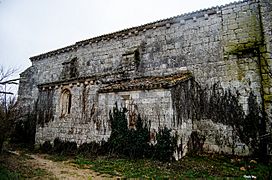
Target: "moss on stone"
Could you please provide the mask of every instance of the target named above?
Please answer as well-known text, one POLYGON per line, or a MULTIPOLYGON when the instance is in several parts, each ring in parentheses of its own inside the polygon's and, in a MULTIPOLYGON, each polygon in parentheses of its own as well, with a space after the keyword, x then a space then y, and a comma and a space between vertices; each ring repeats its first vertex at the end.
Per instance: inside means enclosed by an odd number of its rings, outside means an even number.
POLYGON ((240 69, 238 69, 238 80, 241 81, 244 79, 245 79, 245 72, 240 69))
POLYGON ((264 99, 265 103, 267 103, 272 102, 272 95, 264 95, 264 99))
POLYGON ((262 44, 263 40, 263 34, 261 28, 261 24, 259 21, 258 16, 257 16, 254 14, 253 14, 247 18, 241 23, 239 24, 239 28, 243 30, 241 33, 236 34, 238 42, 239 43, 236 43, 232 41, 228 41, 225 46, 224 49, 226 54, 230 55, 233 54, 239 54, 237 55, 243 54, 243 53, 257 48, 262 44), (238 37, 242 37, 241 39, 238 37))
POLYGON ((268 87, 268 88, 272 87, 272 78, 269 74, 270 68, 268 62, 267 62, 269 58, 269 55, 265 54, 267 53, 262 53, 260 60, 261 62, 260 61, 262 76, 262 83, 263 87, 268 87))
MULTIPOLYGON (((255 57, 260 56, 256 53, 261 53, 260 62, 260 68, 262 75, 262 82, 261 82, 263 87, 271 87, 271 77, 267 75, 267 70, 269 70, 269 66, 267 62, 267 59, 269 59, 269 55, 266 54, 266 48, 263 44, 264 39, 264 35, 262 29, 262 23, 259 18, 255 13, 252 13, 252 15, 243 19, 242 19, 238 22, 239 24, 239 28, 242 30, 235 33, 236 39, 235 41, 226 39, 226 42, 224 48, 224 52, 227 57, 231 55, 236 55, 242 57, 247 54, 252 54, 257 56, 255 57)), ((245 69, 243 68, 243 64, 241 61, 237 61, 237 78, 239 81, 243 81, 245 77, 245 69)))

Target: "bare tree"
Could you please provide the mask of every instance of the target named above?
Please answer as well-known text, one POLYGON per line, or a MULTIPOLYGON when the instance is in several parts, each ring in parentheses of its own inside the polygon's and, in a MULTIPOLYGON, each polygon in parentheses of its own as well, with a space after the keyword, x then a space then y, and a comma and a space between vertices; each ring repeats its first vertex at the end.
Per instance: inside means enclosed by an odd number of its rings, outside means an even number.
POLYGON ((9 90, 10 83, 11 84, 16 84, 15 80, 19 80, 17 79, 10 79, 17 71, 18 70, 13 68, 9 68, 6 70, 1 64, 0 67, 0 133, 0 153, 2 152, 3 144, 7 137, 9 136, 13 126, 15 119, 17 115, 16 102, 16 98, 13 94, 12 92, 7 91, 7 86, 9 90))

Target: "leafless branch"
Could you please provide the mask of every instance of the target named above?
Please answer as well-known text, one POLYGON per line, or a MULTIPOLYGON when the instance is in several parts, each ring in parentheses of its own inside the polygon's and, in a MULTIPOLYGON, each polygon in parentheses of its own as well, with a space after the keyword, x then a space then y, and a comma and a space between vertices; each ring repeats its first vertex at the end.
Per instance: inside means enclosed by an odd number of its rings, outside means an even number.
POLYGON ((18 68, 8 68, 6 71, 5 69, 1 64, 0 67, 0 82, 2 82, 6 80, 7 80, 7 78, 12 76, 13 75, 17 72, 18 72, 18 68))
POLYGON ((19 79, 9 79, 19 70, 15 68, 11 68, 5 69, 1 64, 0 66, 0 133, 0 153, 1 153, 3 145, 3 143, 8 136, 9 136, 12 129, 14 125, 14 120, 18 115, 17 103, 16 98, 16 97, 12 95, 14 94, 8 90, 10 86, 8 85, 13 84, 18 84, 15 81, 19 79))

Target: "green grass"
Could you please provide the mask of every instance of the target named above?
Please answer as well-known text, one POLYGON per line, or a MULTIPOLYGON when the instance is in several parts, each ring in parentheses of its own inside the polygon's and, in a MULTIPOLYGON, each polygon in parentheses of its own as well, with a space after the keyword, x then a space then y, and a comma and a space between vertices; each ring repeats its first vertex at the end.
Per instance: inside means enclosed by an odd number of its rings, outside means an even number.
POLYGON ((222 156, 213 157, 205 155, 203 156, 196 156, 186 157, 179 161, 175 162, 168 163, 164 163, 156 161, 144 159, 137 160, 121 159, 106 159, 100 158, 92 160, 89 160, 82 157, 77 157, 74 162, 81 167, 85 167, 85 169, 87 164, 93 170, 101 174, 108 174, 113 176, 117 176, 127 178, 152 178, 158 179, 169 178, 173 179, 194 178, 203 178, 208 179, 223 178, 228 178, 243 179, 243 175, 249 175, 249 173, 258 177, 258 179, 267 179, 270 171, 272 170, 271 167, 260 164, 259 163, 255 164, 246 163, 245 161, 231 162, 231 158, 226 157, 222 156), (249 171, 241 171, 239 168, 246 165, 250 165, 254 168, 249 171))
POLYGON ((120 159, 110 160, 102 159, 91 161, 86 160, 82 158, 75 159, 75 163, 81 165, 91 165, 91 169, 102 174, 107 174, 115 176, 120 176, 132 178, 147 177, 171 177, 172 172, 170 168, 168 171, 165 167, 163 171, 162 172, 162 167, 158 166, 156 166, 156 163, 152 163, 152 161, 146 160, 136 160, 120 159))
POLYGON ((269 178, 269 173, 270 171, 270 176, 272 175, 272 165, 268 166, 258 163, 257 164, 251 163, 244 161, 242 161, 238 164, 241 166, 246 166, 250 167, 248 166, 252 167, 247 171, 246 172, 247 175, 252 175, 257 176, 258 179, 272 179, 272 177, 270 177, 269 178))
POLYGON ((33 159, 24 153, 26 152, 20 152, 19 156, 8 152, 3 152, 0 156, 0 180, 6 180, 29 179, 33 178, 42 179, 54 179, 53 175, 45 170, 37 167, 33 167, 26 163, 27 159, 33 159))
POLYGON ((71 157, 63 155, 53 154, 55 155, 51 155, 47 157, 44 157, 48 159, 56 162, 61 161, 66 161, 74 157, 71 156, 71 157))
POLYGON ((3 180, 14 180, 21 179, 21 175, 18 173, 9 171, 9 170, 1 166, 0 167, 0 179, 3 180))
POLYGON ((36 176, 41 177, 48 175, 48 172, 46 170, 39 168, 35 169, 33 171, 33 176, 36 177, 36 176))

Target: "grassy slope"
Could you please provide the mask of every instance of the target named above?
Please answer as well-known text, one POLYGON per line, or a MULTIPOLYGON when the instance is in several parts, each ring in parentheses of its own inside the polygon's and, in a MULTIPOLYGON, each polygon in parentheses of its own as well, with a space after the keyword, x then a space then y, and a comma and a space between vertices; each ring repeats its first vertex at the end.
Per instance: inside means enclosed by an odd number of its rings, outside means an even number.
POLYGON ((4 152, 4 153, 0 155, 0 179, 7 180, 26 179, 32 178, 45 177, 50 179, 52 179, 48 177, 51 177, 50 173, 42 169, 38 168, 33 168, 27 165, 26 161, 28 157, 23 154, 17 155, 12 154, 10 153, 4 152))
POLYGON ((215 156, 203 155, 201 156, 196 156, 186 157, 181 160, 176 162, 166 163, 150 160, 139 160, 117 159, 106 159, 100 158, 93 160, 89 160, 79 157, 74 162, 80 166, 87 168, 85 165, 89 165, 90 168, 102 174, 109 174, 115 176, 120 176, 130 178, 137 178, 141 177, 150 178, 199 178, 230 177, 240 178, 243 179, 243 175, 254 175, 258 177, 258 179, 267 179, 269 175, 269 169, 271 172, 271 167, 267 166, 257 163, 250 163, 248 161, 241 159, 233 159, 222 156, 215 156), (239 169, 242 167, 248 167, 249 164, 252 169, 244 171, 239 169))
MULTIPOLYGON (((168 163, 170 162, 161 162, 147 159, 129 160, 130 159, 116 158, 100 157, 93 159, 87 159, 81 156, 72 157, 53 155, 46 156, 52 160, 60 161, 74 158, 74 163, 83 168, 90 168, 93 170, 102 174, 109 174, 116 177, 139 178, 141 177, 146 178, 172 178, 170 179, 202 178, 213 179, 219 177, 224 179, 226 177, 233 177, 236 179, 244 179, 242 175, 255 175, 259 179, 268 179, 269 175, 269 171, 272 172, 272 167, 266 166, 259 163, 249 163, 251 159, 243 159, 231 157, 214 155, 188 156, 179 161, 168 163), (252 169, 248 171, 239 170, 242 167, 247 167, 250 165, 252 169)), ((0 179, 26 179, 36 177, 50 177, 50 175, 44 170, 38 168, 34 169, 27 166, 25 162, 26 156, 22 155, 18 156, 6 153, 0 156, 0 179)))

